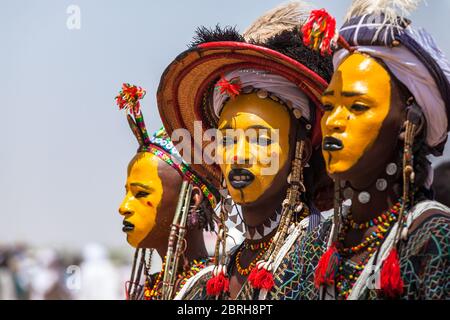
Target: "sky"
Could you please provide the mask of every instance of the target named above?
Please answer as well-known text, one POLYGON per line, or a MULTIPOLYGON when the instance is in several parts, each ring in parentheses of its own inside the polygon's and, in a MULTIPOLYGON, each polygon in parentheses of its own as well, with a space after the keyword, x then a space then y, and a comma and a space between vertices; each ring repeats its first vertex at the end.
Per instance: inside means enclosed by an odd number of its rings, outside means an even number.
MULTIPOLYGON (((193 0, 189 1, 99 0, 25 0, 3 1, 0 7, 0 91, 1 95, 0 140, 0 243, 26 242, 34 245, 79 248, 91 242, 98 242, 113 248, 128 248, 122 229, 122 220, 117 210, 123 197, 127 164, 136 152, 137 144, 129 129, 124 113, 118 111, 114 101, 122 83, 127 82, 142 86, 149 92, 143 103, 143 110, 149 132, 158 129, 161 124, 157 110, 155 94, 162 72, 175 57, 187 48, 197 26, 233 25, 242 31, 259 16, 282 2, 270 0, 193 0), (69 29, 66 22, 71 15, 66 12, 73 5, 80 10, 80 29, 69 29)), ((432 33, 446 54, 450 56, 450 34, 447 29, 450 0, 429 0, 427 6, 422 6, 412 17, 415 25, 422 26, 432 33)), ((313 2, 318 8, 325 7, 341 21, 350 0, 323 0, 313 2)), ((448 147, 445 154, 450 157, 448 147)))

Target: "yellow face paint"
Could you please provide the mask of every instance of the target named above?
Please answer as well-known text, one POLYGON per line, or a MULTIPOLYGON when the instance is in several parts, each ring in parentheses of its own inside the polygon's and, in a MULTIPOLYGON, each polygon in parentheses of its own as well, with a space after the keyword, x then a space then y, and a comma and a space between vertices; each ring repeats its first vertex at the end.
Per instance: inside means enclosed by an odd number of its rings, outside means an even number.
POLYGON ((389 74, 374 58, 354 52, 337 69, 328 88, 324 93, 322 99, 325 111, 321 124, 323 136, 323 152, 328 171, 331 175, 345 172, 352 168, 375 141, 379 134, 380 129, 389 112, 391 97, 391 87, 389 74))
POLYGON ((219 130, 222 137, 219 141, 217 152, 221 169, 225 177, 230 194, 234 201, 239 204, 251 203, 259 199, 264 192, 269 189, 276 175, 285 164, 289 156, 289 133, 291 122, 290 115, 284 106, 270 99, 261 99, 255 94, 248 94, 239 96, 225 105, 219 120, 219 130), (241 175, 239 169, 248 170, 253 176, 249 183, 248 175, 241 175), (240 184, 248 183, 244 188, 235 186, 240 184))
POLYGON ((158 157, 150 153, 146 152, 137 155, 130 163, 128 175, 126 183, 126 194, 120 207, 119 212, 124 216, 124 220, 134 225, 134 230, 126 231, 128 243, 134 247, 138 247, 139 245, 155 227, 157 212, 158 207, 161 201, 163 193, 163 187, 162 182, 158 174, 158 157))

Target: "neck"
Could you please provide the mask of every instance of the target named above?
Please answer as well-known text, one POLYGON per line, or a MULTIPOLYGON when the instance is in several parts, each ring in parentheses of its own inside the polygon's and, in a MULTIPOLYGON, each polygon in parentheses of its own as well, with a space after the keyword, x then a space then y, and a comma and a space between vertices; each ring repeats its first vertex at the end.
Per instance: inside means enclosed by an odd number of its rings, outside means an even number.
POLYGON ((285 197, 287 188, 283 188, 283 190, 278 194, 274 196, 263 199, 250 204, 241 205, 242 210, 242 214, 244 219, 245 224, 251 227, 257 227, 259 226, 272 216, 274 212, 278 210, 279 213, 281 213, 281 205, 285 197))
POLYGON ((382 164, 374 164, 370 170, 360 170, 357 172, 353 172, 352 176, 348 177, 345 188, 350 187, 353 191, 351 211, 355 222, 365 222, 378 216, 382 213, 390 208, 397 203, 402 193, 402 189, 397 180, 399 167, 393 164, 396 159, 392 159, 388 163, 382 164), (370 199, 366 204, 363 198, 360 200, 361 193, 366 193, 370 195, 370 199), (388 185, 384 188, 380 186, 384 184, 383 183, 388 185))
MULTIPOLYGON (((188 230, 185 237, 187 245, 186 251, 184 253, 186 259, 190 262, 196 259, 201 259, 207 257, 208 255, 205 244, 203 234, 203 230, 194 229, 196 230, 188 230)), ((168 247, 167 243, 156 248, 155 248, 159 255, 163 260, 166 255, 168 247)))
MULTIPOLYGON (((244 221, 246 227, 254 228, 264 230, 264 224, 269 222, 274 213, 278 213, 278 215, 281 215, 281 209, 282 199, 275 199, 270 201, 264 201, 264 203, 259 203, 250 205, 242 206, 242 210, 244 221)), ((273 231, 266 235, 261 239, 255 240, 247 239, 249 242, 253 242, 257 243, 266 241, 272 237, 277 228, 277 226, 273 231)), ((272 226, 276 222, 271 222, 272 226)))
POLYGON ((394 188, 390 187, 385 191, 381 191, 377 190, 375 186, 372 186, 364 190, 369 193, 371 198, 369 202, 365 204, 361 203, 358 198, 359 192, 355 191, 352 200, 351 212, 354 220, 359 223, 365 222, 379 216, 383 212, 387 210, 396 204, 399 198, 399 195, 394 188))
POLYGON ((203 232, 203 229, 196 229, 194 230, 189 230, 186 237, 187 244, 187 248, 185 254, 190 263, 192 261, 195 259, 200 259, 208 257, 208 253, 206 249, 203 232))

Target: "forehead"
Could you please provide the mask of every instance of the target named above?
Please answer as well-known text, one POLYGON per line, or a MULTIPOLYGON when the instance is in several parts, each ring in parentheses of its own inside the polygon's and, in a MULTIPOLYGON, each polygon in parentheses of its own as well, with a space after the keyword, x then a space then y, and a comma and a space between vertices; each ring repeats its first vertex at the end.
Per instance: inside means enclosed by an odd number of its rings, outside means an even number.
POLYGON ((376 60, 370 56, 357 53, 355 53, 350 55, 340 64, 335 73, 329 87, 338 90, 353 92, 357 92, 370 94, 369 90, 386 90, 386 86, 390 86, 390 76, 386 69, 376 60))
POLYGON ((237 98, 226 103, 221 114, 219 122, 219 130, 225 126, 235 128, 244 128, 256 125, 261 125, 277 129, 281 129, 285 127, 289 128, 290 122, 290 116, 286 107, 270 99, 261 99, 254 94, 238 96, 237 98))
POLYGON ((159 158, 156 156, 148 152, 140 154, 137 158, 135 158, 131 164, 128 178, 131 180, 136 181, 152 180, 158 177, 158 168, 159 158))

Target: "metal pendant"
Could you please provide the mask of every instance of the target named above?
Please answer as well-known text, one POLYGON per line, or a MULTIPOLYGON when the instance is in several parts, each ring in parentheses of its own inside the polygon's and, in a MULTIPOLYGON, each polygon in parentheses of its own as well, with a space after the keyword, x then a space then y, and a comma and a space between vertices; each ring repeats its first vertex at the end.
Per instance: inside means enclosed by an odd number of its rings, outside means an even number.
POLYGON ((392 176, 396 174, 398 169, 398 166, 394 163, 389 163, 386 168, 386 173, 390 176, 392 176))
POLYGON ((376 189, 379 191, 385 191, 387 188, 388 184, 386 179, 378 179, 376 182, 376 189))
POLYGON ((354 194, 353 190, 350 187, 345 189, 344 188, 343 195, 346 200, 352 199, 354 194))
POLYGON ((360 194, 359 192, 358 198, 359 202, 363 204, 366 204, 370 202, 371 197, 369 193, 367 192, 361 192, 360 194))

